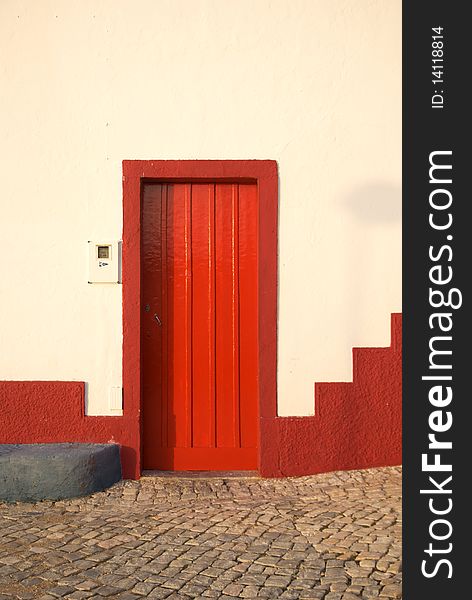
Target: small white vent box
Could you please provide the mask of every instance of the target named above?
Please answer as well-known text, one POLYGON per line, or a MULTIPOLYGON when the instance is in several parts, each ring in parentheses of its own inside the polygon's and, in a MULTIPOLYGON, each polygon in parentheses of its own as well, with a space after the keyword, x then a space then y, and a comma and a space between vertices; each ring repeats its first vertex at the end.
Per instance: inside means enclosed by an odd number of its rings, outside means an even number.
POLYGON ((88 241, 89 253, 89 270, 88 283, 119 283, 119 252, 121 244, 118 242, 100 242, 88 241))

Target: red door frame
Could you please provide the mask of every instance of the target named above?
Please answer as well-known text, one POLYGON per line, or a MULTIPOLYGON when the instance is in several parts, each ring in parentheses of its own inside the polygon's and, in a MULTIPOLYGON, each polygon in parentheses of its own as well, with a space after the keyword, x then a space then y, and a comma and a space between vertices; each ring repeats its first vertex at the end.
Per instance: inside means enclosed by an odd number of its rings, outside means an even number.
POLYGON ((277 245, 278 219, 278 183, 277 162, 269 160, 124 160, 123 165, 123 256, 122 260, 123 302, 123 368, 124 414, 135 433, 136 447, 135 477, 140 478, 142 462, 142 409, 141 370, 141 243, 142 185, 146 182, 236 181, 256 182, 258 190, 258 264, 259 386, 259 470, 261 465, 261 456, 267 453, 267 440, 263 440, 264 423, 274 419, 277 412, 277 245))

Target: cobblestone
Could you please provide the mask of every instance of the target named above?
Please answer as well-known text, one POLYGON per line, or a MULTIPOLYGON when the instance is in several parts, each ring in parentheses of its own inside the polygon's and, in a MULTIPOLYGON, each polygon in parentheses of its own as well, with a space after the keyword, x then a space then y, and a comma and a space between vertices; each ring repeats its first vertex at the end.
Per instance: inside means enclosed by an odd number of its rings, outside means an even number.
POLYGON ((118 600, 215 598, 222 599, 261 598, 287 600, 398 600, 401 596, 401 468, 389 468, 331 473, 308 477, 268 480, 252 477, 168 477, 147 476, 138 481, 120 482, 108 490, 85 498, 33 504, 0 504, 0 600, 95 600, 109 598, 118 600))

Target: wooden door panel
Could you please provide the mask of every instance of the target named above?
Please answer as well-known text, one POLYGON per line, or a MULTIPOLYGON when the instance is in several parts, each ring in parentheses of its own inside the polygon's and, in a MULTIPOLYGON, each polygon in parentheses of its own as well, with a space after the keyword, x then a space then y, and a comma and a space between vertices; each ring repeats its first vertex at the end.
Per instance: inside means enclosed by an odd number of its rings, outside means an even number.
POLYGON ((145 185, 143 193, 142 276, 143 310, 142 319, 144 442, 144 468, 221 470, 230 469, 254 469, 257 465, 258 406, 257 383, 257 186, 249 184, 172 183, 145 185))
POLYGON ((193 185, 192 186, 192 309, 193 407, 193 447, 215 447, 215 380, 214 376, 215 362, 215 335, 214 326, 215 304, 215 277, 214 210, 215 198, 213 185, 193 185))
POLYGON ((171 186, 168 195, 167 218, 167 317, 162 326, 167 327, 167 350, 170 366, 167 370, 167 403, 169 408, 168 419, 168 447, 180 447, 191 446, 191 392, 192 380, 191 357, 191 338, 189 331, 191 320, 191 283, 190 278, 191 260, 188 236, 190 227, 190 185, 171 186))
POLYGON ((217 443, 218 447, 238 447, 240 442, 239 423, 239 329, 238 241, 237 229, 238 217, 238 185, 217 185, 216 212, 216 354, 217 358, 216 381, 216 409, 217 443))
POLYGON ((240 186, 239 205, 239 292, 240 320, 239 324, 240 338, 240 388, 239 393, 241 405, 240 409, 241 415, 241 446, 246 447, 253 447, 257 445, 257 430, 250 425, 258 418, 258 335, 257 252, 257 246, 254 241, 257 237, 257 186, 240 186))
POLYGON ((147 187, 143 200, 143 214, 147 217, 143 219, 142 228, 143 243, 142 250, 143 282, 143 295, 146 299, 146 303, 143 307, 142 316, 143 325, 141 339, 142 348, 143 392, 143 410, 146 417, 143 421, 143 438, 149 442, 143 445, 143 464, 149 464, 153 461, 154 447, 167 446, 167 439, 163 437, 163 424, 167 421, 163 399, 167 396, 162 388, 166 380, 161 373, 166 366, 166 354, 163 350, 164 342, 162 329, 155 327, 150 327, 149 318, 152 307, 159 312, 161 319, 165 318, 163 307, 163 292, 162 281, 165 274, 162 266, 166 264, 163 254, 165 250, 165 231, 163 227, 162 212, 166 205, 166 199, 163 195, 163 186, 156 186, 147 187))

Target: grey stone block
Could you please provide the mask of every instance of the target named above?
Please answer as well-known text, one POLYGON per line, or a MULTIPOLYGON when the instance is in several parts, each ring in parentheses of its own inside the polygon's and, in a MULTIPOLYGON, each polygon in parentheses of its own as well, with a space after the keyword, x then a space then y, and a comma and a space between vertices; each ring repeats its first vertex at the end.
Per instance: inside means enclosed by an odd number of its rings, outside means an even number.
POLYGON ((44 500, 56 500, 84 496, 105 489, 121 479, 121 467, 119 445, 114 444, 59 443, 49 444, 0 444, 0 501, 14 502, 18 501, 29 502, 44 500))

